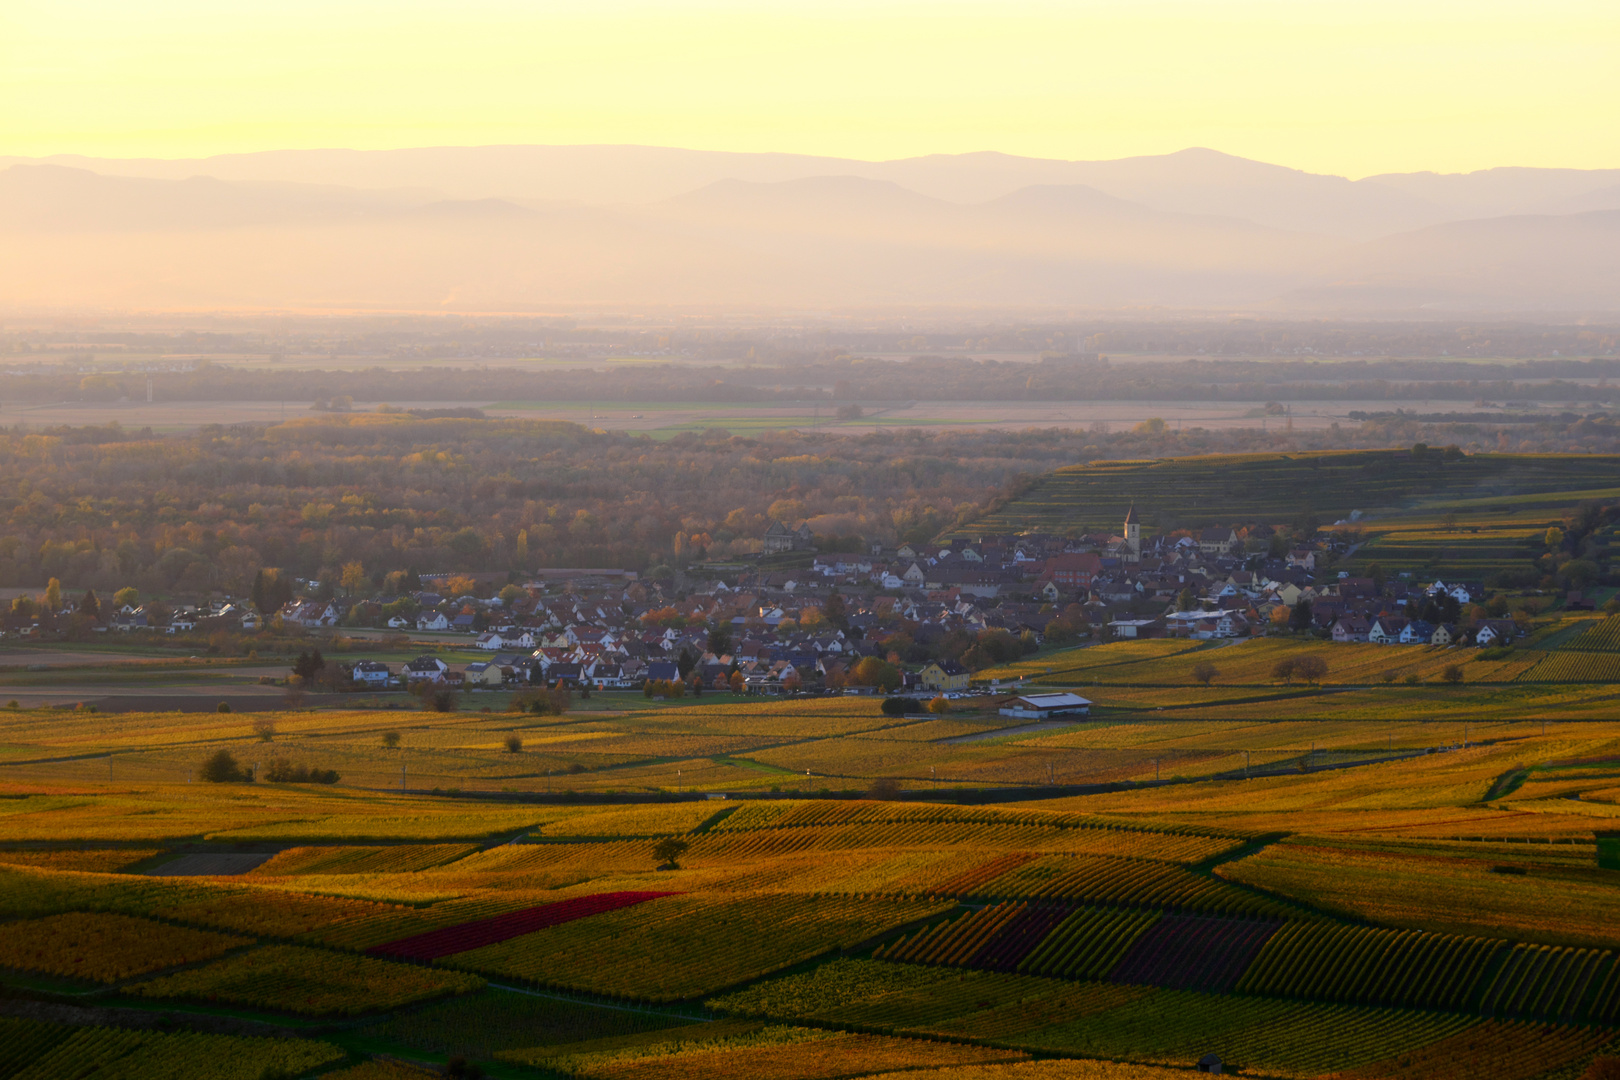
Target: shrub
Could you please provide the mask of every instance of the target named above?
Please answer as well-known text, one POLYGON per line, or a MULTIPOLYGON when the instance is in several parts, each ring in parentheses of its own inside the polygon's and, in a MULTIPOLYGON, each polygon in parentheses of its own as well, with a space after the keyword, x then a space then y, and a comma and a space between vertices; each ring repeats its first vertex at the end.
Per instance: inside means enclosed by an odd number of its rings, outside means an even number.
POLYGON ((204 781, 215 783, 236 782, 251 782, 253 778, 251 772, 244 772, 235 758, 227 749, 222 748, 206 759, 198 773, 204 781))
POLYGON ((880 707, 882 714, 889 716, 901 716, 908 712, 912 706, 912 702, 910 698, 894 696, 885 698, 880 707))
POLYGON ((1446 666, 1442 672, 1441 677, 1444 682, 1455 685, 1462 682, 1464 675, 1462 665, 1455 663, 1446 666))
POLYGON ((1194 680, 1205 686, 1209 685, 1217 675, 1217 668, 1211 661, 1202 660, 1192 666, 1191 675, 1194 680))
POLYGON ((504 744, 506 752, 511 753, 521 753, 523 745, 521 737, 515 732, 507 735, 504 740, 504 744))
POLYGON ((397 748, 400 744, 401 736, 400 732, 396 731, 387 731, 382 736, 382 740, 384 747, 391 749, 397 748))
POLYGON ((335 783, 341 778, 335 770, 313 769, 304 764, 292 765, 285 758, 273 758, 265 770, 264 778, 267 782, 278 783, 315 783, 330 784, 335 783))
POLYGON ((261 742, 272 742, 276 732, 276 727, 274 721, 266 717, 254 719, 251 726, 254 734, 261 742))
POLYGON ((216 705, 216 712, 223 714, 232 712, 232 708, 228 702, 222 701, 216 705))

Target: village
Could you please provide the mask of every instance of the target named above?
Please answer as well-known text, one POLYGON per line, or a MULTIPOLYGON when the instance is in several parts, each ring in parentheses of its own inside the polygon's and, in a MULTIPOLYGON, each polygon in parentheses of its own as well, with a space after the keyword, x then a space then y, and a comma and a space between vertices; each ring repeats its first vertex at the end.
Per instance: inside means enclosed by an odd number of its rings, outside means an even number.
POLYGON ((396 595, 338 597, 332 583, 297 581, 299 594, 265 614, 248 602, 226 599, 198 605, 140 604, 131 596, 104 614, 92 595, 26 617, 13 609, 6 633, 44 641, 70 625, 92 633, 193 635, 280 633, 320 639, 340 636, 470 647, 488 657, 457 666, 431 654, 400 664, 374 658, 334 667, 323 684, 328 689, 564 687, 667 695, 712 692, 777 695, 811 692, 957 694, 972 692, 975 673, 1047 648, 1144 638, 1237 639, 1263 635, 1312 636, 1333 642, 1488 647, 1508 644, 1527 629, 1473 581, 1354 576, 1332 569, 1347 547, 1330 532, 1309 536, 1264 525, 1181 530, 1148 539, 1133 508, 1116 534, 987 536, 926 545, 873 546, 864 553, 820 553, 808 528, 771 523, 754 560, 696 565, 665 577, 612 568, 549 569, 531 575, 452 573, 389 576, 405 587, 396 595))

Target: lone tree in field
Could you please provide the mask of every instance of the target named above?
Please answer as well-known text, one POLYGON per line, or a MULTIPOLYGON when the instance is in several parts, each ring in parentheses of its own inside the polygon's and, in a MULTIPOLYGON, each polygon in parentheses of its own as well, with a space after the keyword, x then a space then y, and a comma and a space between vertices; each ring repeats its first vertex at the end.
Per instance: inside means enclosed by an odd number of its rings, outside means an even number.
POLYGON ((653 855, 659 862, 660 868, 679 869, 677 859, 688 850, 689 846, 688 842, 678 837, 671 836, 660 839, 653 847, 653 855))
POLYGON ((216 783, 238 782, 251 779, 251 774, 244 773, 235 758, 227 749, 221 748, 208 758, 200 769, 199 774, 204 781, 216 783))
POLYGON ((521 737, 515 732, 507 735, 504 741, 505 748, 508 753, 521 753, 523 744, 521 737))
POLYGON ((1190 674, 1193 679, 1204 686, 1208 687, 1218 673, 1215 665, 1206 659, 1193 665, 1190 674))
POLYGON ((260 742, 272 742, 276 733, 276 727, 274 721, 268 718, 262 717, 252 721, 252 731, 260 742))
POLYGON ((1288 657, 1279 660, 1272 666, 1271 677, 1287 684, 1291 684, 1292 679, 1296 673, 1297 665, 1297 658, 1288 657))
POLYGON ((1317 655, 1306 655, 1297 658, 1294 663, 1294 674, 1310 683, 1319 684, 1328 673, 1329 666, 1325 658, 1317 655))
POLYGON ((382 734, 382 741, 385 748, 393 749, 398 747, 400 742, 401 737, 399 731, 389 731, 382 734))
POLYGON ((1453 663, 1446 666, 1441 673, 1441 678, 1445 683, 1454 685, 1462 682, 1464 678, 1464 672, 1461 665, 1453 663))

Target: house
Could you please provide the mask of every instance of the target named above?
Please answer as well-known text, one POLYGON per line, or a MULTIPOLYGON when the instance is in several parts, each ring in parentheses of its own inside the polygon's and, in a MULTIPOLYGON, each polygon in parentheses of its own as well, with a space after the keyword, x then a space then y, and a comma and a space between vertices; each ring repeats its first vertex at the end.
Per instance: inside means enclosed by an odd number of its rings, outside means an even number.
POLYGON ((1047 577, 1061 589, 1069 592, 1082 591, 1090 588, 1093 581, 1103 570, 1101 558, 1094 553, 1065 553, 1047 559, 1043 576, 1047 577))
POLYGON ((921 587, 925 585, 927 580, 927 575, 918 562, 913 562, 901 576, 902 580, 908 585, 915 587, 921 587))
POLYGON ((1408 623, 1407 619, 1395 616, 1378 616, 1369 629, 1367 640, 1372 643, 1385 644, 1398 642, 1408 623))
POLYGON ((292 601, 281 610, 282 621, 305 627, 331 627, 337 625, 340 615, 335 605, 330 603, 292 601))
POLYGON ((766 554, 813 549, 813 536, 807 524, 803 524, 796 530, 790 529, 778 521, 771 521, 762 538, 762 550, 766 554))
POLYGON ((1449 646, 1457 642, 1465 636, 1455 625, 1439 625, 1434 628, 1428 643, 1439 646, 1449 646))
POLYGON ((1159 637, 1164 636, 1164 624, 1162 620, 1154 619, 1120 619, 1111 621, 1107 625, 1117 639, 1131 639, 1159 637))
POLYGON ((478 637, 474 647, 491 652, 496 652, 516 642, 509 642, 499 633, 492 631, 488 631, 478 637))
POLYGON ((505 682, 502 670, 497 664, 486 661, 468 663, 464 671, 466 683, 470 686, 490 688, 499 688, 505 682))
POLYGON ((1509 644, 1517 634, 1517 626, 1511 618, 1483 620, 1474 635, 1474 640, 1477 645, 1484 647, 1509 644))
POLYGON ((387 664, 379 661, 362 661, 355 664, 352 670, 352 678, 355 683, 370 686, 387 686, 391 682, 392 674, 391 670, 387 664))
POLYGON ((632 686, 632 677, 621 665, 613 664, 602 664, 595 667, 589 677, 589 681, 597 690, 627 689, 632 686))
POLYGON ((1306 548, 1292 548, 1287 554, 1287 563, 1291 568, 1313 571, 1317 568, 1317 554, 1314 549, 1306 548))
POLYGON ((413 622, 407 617, 403 615, 393 615, 386 622, 387 628, 401 630, 410 628, 413 622))
POLYGON ((1088 716, 1091 701, 1070 692, 1024 695, 1016 698, 997 709, 1000 715, 1013 718, 1043 720, 1064 716, 1088 716))
POLYGON ((403 669, 403 674, 408 685, 421 682, 444 683, 448 665, 433 657, 422 656, 406 664, 403 669))
POLYGON ((447 631, 450 627, 450 622, 443 613, 426 609, 418 614, 415 621, 416 629, 420 631, 447 631))
POLYGON ((647 664, 645 675, 647 681, 679 681, 681 677, 678 664, 672 661, 654 661, 647 664))
POLYGON ((1199 550, 1205 555, 1229 555, 1239 538, 1235 530, 1228 528, 1208 528, 1201 531, 1197 540, 1199 550))
POLYGON ((1434 625, 1421 619, 1413 619, 1408 622, 1401 632, 1398 640, 1403 644, 1430 644, 1435 629, 1434 625))
POLYGON ((958 662, 951 660, 943 660, 930 663, 919 671, 919 682, 923 689, 938 691, 953 691, 965 689, 969 686, 970 672, 958 662))
POLYGON ((1368 642, 1368 635, 1371 628, 1367 620, 1361 616, 1345 615, 1334 621, 1331 630, 1333 639, 1337 644, 1368 642))

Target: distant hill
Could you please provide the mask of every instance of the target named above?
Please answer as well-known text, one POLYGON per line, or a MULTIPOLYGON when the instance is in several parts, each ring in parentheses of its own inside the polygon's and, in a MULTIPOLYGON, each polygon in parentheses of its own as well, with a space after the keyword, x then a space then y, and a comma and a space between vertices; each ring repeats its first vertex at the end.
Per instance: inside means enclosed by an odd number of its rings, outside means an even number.
POLYGON ((1062 534, 1117 529, 1132 505, 1147 526, 1195 527, 1226 524, 1290 522, 1308 510, 1326 523, 1362 512, 1388 511, 1459 500, 1512 499, 1539 495, 1557 506, 1572 506, 1599 489, 1620 496, 1620 455, 1480 454, 1447 459, 1436 448, 1417 458, 1409 451, 1362 451, 1200 456, 1146 461, 1102 461, 1062 468, 1037 479, 1026 491, 999 509, 952 531, 961 536, 1039 531, 1062 534))
POLYGON ((899 306, 1088 310, 1162 308, 1396 312, 1599 312, 1620 309, 1620 172, 1497 170, 1463 176, 1408 175, 1356 181, 1301 172, 1200 149, 1110 162, 1063 162, 978 153, 874 163, 790 155, 729 154, 646 147, 481 147, 378 151, 289 151, 171 162, 56 159, 0 165, 0 296, 10 308, 280 308, 526 311, 618 305, 789 310, 899 306))
POLYGON ((1494 168, 1466 174, 1389 174, 1353 180, 1258 162, 1202 148, 1108 161, 1062 161, 983 152, 873 162, 805 155, 703 151, 643 146, 524 146, 520 145, 359 151, 338 149, 286 150, 179 160, 90 158, 64 155, 43 159, 0 158, 0 168, 16 163, 52 163, 105 174, 172 179, 206 176, 237 182, 318 184, 370 189, 399 188, 432 189, 438 198, 562 202, 596 206, 655 203, 725 180, 772 183, 822 176, 845 176, 887 181, 932 198, 966 204, 988 201, 1027 187, 1081 185, 1163 212, 1243 218, 1261 226, 1365 239, 1453 220, 1511 215, 1607 208, 1578 203, 1590 193, 1620 185, 1620 170, 1494 168))

